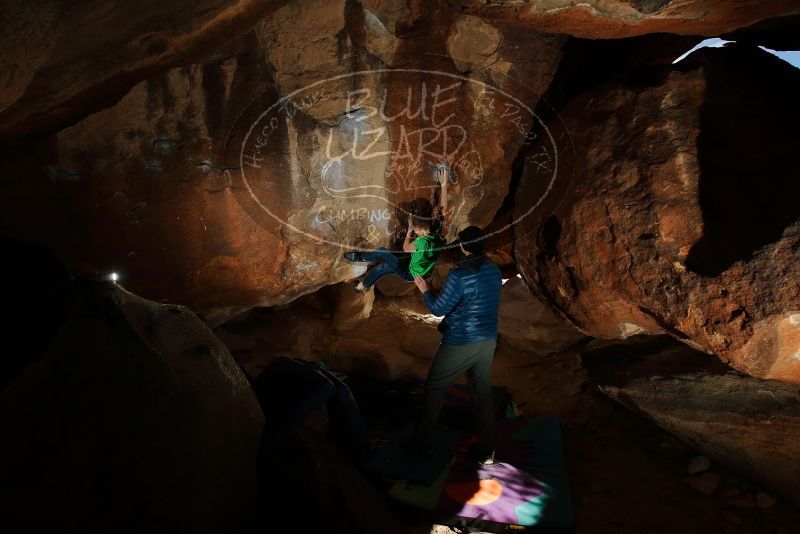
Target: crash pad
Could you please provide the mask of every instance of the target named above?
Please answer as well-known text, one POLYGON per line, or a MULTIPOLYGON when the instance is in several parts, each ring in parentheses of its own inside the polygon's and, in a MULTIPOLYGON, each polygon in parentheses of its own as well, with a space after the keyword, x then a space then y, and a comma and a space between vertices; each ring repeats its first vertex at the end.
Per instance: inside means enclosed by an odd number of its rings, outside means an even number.
POLYGON ((403 430, 397 438, 386 447, 377 451, 366 465, 368 469, 389 479, 405 480, 428 485, 432 484, 453 459, 457 448, 463 437, 463 433, 447 429, 443 427, 437 427, 433 439, 433 451, 427 454, 419 455, 406 451, 400 444, 403 439, 411 436, 413 425, 409 424, 403 430))
POLYGON ((568 529, 574 524, 570 490, 564 457, 560 423, 557 417, 535 417, 498 422, 496 426, 496 463, 488 466, 462 461, 454 464, 440 494, 436 510, 445 516, 445 524, 457 525, 467 521, 487 531, 505 531, 507 524, 525 527, 548 527, 568 529))
POLYGON ((424 510, 434 511, 443 487, 450 473, 450 465, 447 465, 444 469, 431 484, 424 484, 416 483, 405 480, 400 480, 393 483, 388 493, 389 497, 395 501, 424 510))
POLYGON ((560 421, 555 417, 523 417, 512 421, 499 421, 496 425, 496 463, 484 466, 467 460, 464 453, 475 440, 474 436, 464 435, 458 447, 458 452, 452 465, 446 466, 430 484, 413 483, 403 480, 395 482, 388 494, 394 500, 424 510, 435 510, 436 521, 441 524, 474 528, 489 532, 500 532, 548 529, 567 530, 573 526, 573 514, 569 482, 564 459, 560 421))

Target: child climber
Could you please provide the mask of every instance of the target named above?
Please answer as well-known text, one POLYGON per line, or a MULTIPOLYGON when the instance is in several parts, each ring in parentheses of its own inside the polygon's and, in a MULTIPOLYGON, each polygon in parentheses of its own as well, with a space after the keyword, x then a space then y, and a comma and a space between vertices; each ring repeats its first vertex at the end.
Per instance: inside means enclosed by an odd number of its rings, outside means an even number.
POLYGON ((434 177, 441 185, 440 201, 433 218, 424 218, 414 214, 410 215, 403 247, 404 252, 410 253, 410 257, 405 262, 384 247, 368 252, 345 252, 344 257, 349 261, 374 263, 374 267, 367 272, 363 279, 354 281, 354 286, 357 291, 367 291, 383 276, 396 275, 409 282, 413 282, 416 275, 425 278, 429 277, 436 263, 441 247, 446 244, 442 236, 443 230, 444 214, 447 209, 447 197, 448 171, 444 168, 435 170, 434 177))

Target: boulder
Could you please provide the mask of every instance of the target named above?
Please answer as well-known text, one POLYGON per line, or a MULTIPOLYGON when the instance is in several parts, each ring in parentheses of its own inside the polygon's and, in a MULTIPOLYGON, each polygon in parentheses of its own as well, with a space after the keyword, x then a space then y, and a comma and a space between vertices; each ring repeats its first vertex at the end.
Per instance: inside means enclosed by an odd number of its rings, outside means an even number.
MULTIPOLYGON (((615 385, 601 385, 602 391, 625 406, 651 419, 660 426, 709 457, 757 481, 796 504, 800 504, 800 487, 797 483, 800 467, 796 447, 800 434, 800 394, 796 387, 774 381, 764 381, 734 372, 720 373, 700 373, 639 377, 615 385)), ((704 481, 699 491, 714 491, 704 481)))
POLYGON ((800 108, 794 95, 800 93, 800 71, 754 47, 730 46, 697 52, 676 66, 645 70, 585 92, 565 106, 550 127, 559 147, 556 154, 541 142, 529 152, 516 200, 516 256, 519 269, 529 286, 575 327, 593 337, 622 338, 639 333, 668 333, 690 345, 716 355, 739 370, 754 376, 800 383, 800 266, 796 252, 800 244, 799 182, 792 149, 800 142, 800 108))
POLYGON ((231 40, 249 31, 253 25, 283 3, 279 1, 225 0, 209 0, 154 3, 144 6, 120 0, 92 0, 80 3, 33 0, 4 2, 4 31, 0 37, 0 62, 4 67, 0 73, 0 139, 7 141, 16 137, 57 130, 93 112, 112 105, 137 83, 159 72, 175 66, 190 57, 224 47, 231 40))
POLYGON ((764 46, 772 50, 791 51, 800 49, 800 15, 793 15, 768 19, 724 35, 720 35, 721 39, 764 46))
MULTIPOLYGON (((286 57, 297 62, 291 68, 302 69, 304 60, 320 60, 316 38, 338 28, 335 22, 344 12, 344 2, 306 2, 238 0, 158 3, 141 6, 118 0, 61 3, 50 0, 4 2, 6 24, 0 40, 0 61, 5 67, 0 75, 0 139, 11 140, 19 136, 36 135, 56 131, 96 111, 113 105, 134 85, 158 73, 177 66, 186 65, 211 51, 221 49, 266 19, 289 23, 275 29, 281 34, 291 33, 306 41, 300 57, 286 57)), ((359 45, 388 65, 402 62, 410 40, 429 20, 458 19, 457 27, 446 32, 454 36, 448 48, 462 65, 481 65, 494 56, 493 49, 498 40, 497 26, 516 24, 530 33, 541 32, 591 38, 619 38, 648 33, 673 33, 714 36, 772 17, 795 14, 800 10, 794 0, 780 0, 767 3, 751 0, 732 3, 723 1, 651 2, 608 1, 604 0, 513 3, 478 0, 450 0, 433 11, 423 2, 368 0, 360 3, 365 9, 347 9, 354 20, 359 45)), ((427 35, 417 41, 431 49, 437 48, 427 35)), ((338 45, 335 39, 322 46, 338 45)))
POLYGON ((387 276, 380 279, 375 285, 375 290, 385 297, 399 297, 411 295, 417 290, 415 284, 408 282, 397 276, 387 276))
POLYGON ((546 354, 560 351, 586 339, 585 335, 563 322, 546 303, 542 302, 532 294, 520 276, 514 276, 506 281, 501 288, 498 316, 498 330, 500 342, 508 345, 514 349, 541 354, 546 354))
POLYGON ((54 339, 75 303, 74 288, 69 279, 69 274, 51 252, 44 247, 22 243, 0 236, 0 285, 5 305, 0 312, 0 334, 11 350, 6 350, 0 361, 0 391, 11 383, 45 352, 54 339))
POLYGON ((336 333, 341 333, 355 328, 362 322, 368 319, 370 316, 375 298, 375 294, 374 290, 359 293, 355 291, 351 284, 339 284, 335 289, 335 301, 332 316, 332 327, 336 333))
POLYGON ((96 283, 81 291, 87 302, 71 313, 48 351, 0 394, 0 417, 5 435, 2 441, 4 511, 0 522, 6 530, 79 530, 93 532, 126 530, 212 532, 253 529, 257 516, 257 454, 264 419, 256 398, 227 349, 194 313, 183 307, 146 301, 117 286, 105 287, 96 283))
POLYGON ((592 0, 588 1, 560 0, 544 2, 522 1, 464 0, 447 0, 450 4, 466 13, 493 20, 513 20, 541 31, 569 34, 578 37, 598 39, 620 38, 652 33, 672 33, 686 35, 703 35, 712 37, 772 17, 797 14, 800 9, 795 1, 783 0, 767 3, 757 0, 745 0, 732 3, 725 0, 692 0, 677 2, 666 0, 592 0))
POLYGON ((367 340, 360 338, 341 337, 332 339, 330 345, 326 348, 325 363, 332 368, 352 373, 360 373, 375 379, 385 381, 408 379, 412 374, 414 363, 408 353, 392 344, 367 340))
POLYGON ((455 169, 446 229, 449 240, 466 224, 489 225, 508 192, 514 160, 522 146, 540 134, 534 111, 556 72, 566 34, 616 38, 653 31, 710 34, 797 11, 793 2, 725 4, 635 5, 625 2, 531 4, 512 8, 478 2, 432 4, 400 1, 218 2, 176 3, 132 9, 120 2, 60 6, 41 0, 11 5, 10 30, 3 35, 2 55, 9 60, 0 85, 0 136, 11 147, 0 154, 1 190, 0 230, 9 236, 48 245, 70 270, 119 271, 133 291, 148 298, 192 306, 213 326, 256 306, 275 306, 361 273, 340 259, 342 248, 397 247, 409 213, 426 212, 437 195, 428 164, 447 162, 455 169))
POLYGON ((497 53, 503 36, 495 27, 476 16, 465 15, 456 19, 450 29, 450 34, 446 43, 448 52, 459 72, 466 73, 476 69, 485 68, 498 60, 497 53))
POLYGON ((132 291, 148 298, 189 305, 214 326, 252 307, 280 305, 325 286, 354 278, 364 270, 341 259, 342 250, 399 246, 409 213, 427 214, 438 193, 429 164, 447 162, 454 168, 446 230, 449 240, 466 224, 488 225, 507 193, 512 163, 534 120, 533 109, 555 73, 564 36, 541 34, 511 23, 480 23, 478 34, 491 37, 492 59, 463 74, 448 53, 448 40, 467 46, 461 35, 474 27, 446 8, 393 8, 385 3, 314 2, 280 5, 237 37, 189 63, 149 73, 109 107, 75 120, 73 125, 2 154, 0 168, 3 173, 0 232, 49 246, 70 270, 118 271, 132 291), (32 205, 48 216, 43 218, 23 207, 32 205))
POLYGON ((707 472, 698 475, 687 477, 684 480, 689 486, 706 495, 712 495, 718 488, 721 477, 716 474, 707 472))

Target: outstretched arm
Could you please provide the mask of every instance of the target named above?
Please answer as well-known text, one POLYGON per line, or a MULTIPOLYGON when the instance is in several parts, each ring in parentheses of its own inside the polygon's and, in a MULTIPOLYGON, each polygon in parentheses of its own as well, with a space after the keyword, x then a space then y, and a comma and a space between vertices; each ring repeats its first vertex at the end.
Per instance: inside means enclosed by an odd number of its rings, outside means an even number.
POLYGON ((439 172, 439 181, 441 185, 440 204, 440 213, 443 217, 447 211, 448 207, 448 195, 449 173, 449 169, 441 169, 439 172))
POLYGON ((406 252, 415 252, 416 250, 413 241, 412 235, 413 229, 411 216, 409 214, 409 219, 407 231, 403 244, 403 250, 406 252))
POLYGON ((436 171, 436 178, 440 185, 439 191, 437 204, 434 215, 434 220, 432 223, 432 232, 442 237, 446 234, 446 216, 449 204, 448 192, 449 178, 449 169, 445 168, 436 171))

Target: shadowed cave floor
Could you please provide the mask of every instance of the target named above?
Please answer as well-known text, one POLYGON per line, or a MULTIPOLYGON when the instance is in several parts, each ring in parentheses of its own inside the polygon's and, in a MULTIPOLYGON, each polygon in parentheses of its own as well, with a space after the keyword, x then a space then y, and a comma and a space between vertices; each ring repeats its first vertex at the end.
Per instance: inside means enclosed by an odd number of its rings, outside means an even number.
MULTIPOLYGON (((557 415, 562 418, 567 466, 572 488, 576 532, 644 533, 651 532, 790 533, 800 524, 800 510, 713 461, 705 474, 689 474, 688 465, 700 455, 649 421, 611 401, 597 389, 597 380, 607 381, 634 373, 658 373, 658 369, 645 369, 649 365, 643 355, 670 352, 686 357, 705 358, 705 367, 722 365, 668 338, 647 338, 618 342, 595 342, 560 353, 546 356, 512 350, 500 343, 495 359, 492 376, 495 385, 506 386, 526 415, 557 415)), ((332 333, 327 312, 299 303, 283 310, 259 310, 246 320, 217 330, 247 374, 256 375, 277 355, 293 355, 326 362, 329 367, 349 372, 373 374, 380 378, 424 378, 430 358, 415 357, 398 368, 397 362, 365 365, 364 360, 342 358, 337 346, 346 338, 348 344, 393 339, 401 328, 427 329, 430 344, 438 342, 434 324, 412 315, 399 313, 397 306, 376 306, 370 319, 350 333, 332 333), (303 355, 297 344, 316 345, 303 355)), ((431 532, 430 521, 394 510, 388 514, 398 532, 431 532)), ((446 527, 433 527, 436 532, 447 532, 446 527)))

